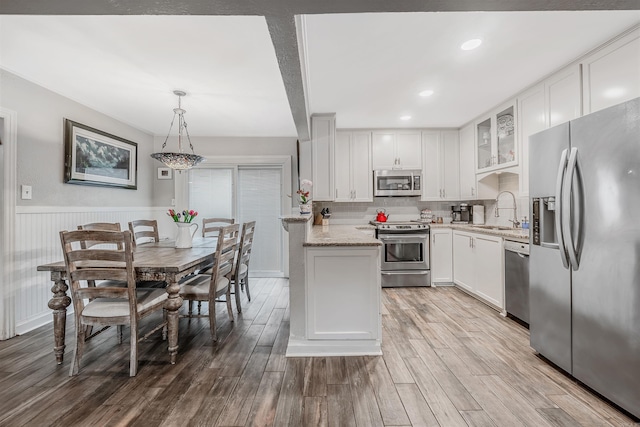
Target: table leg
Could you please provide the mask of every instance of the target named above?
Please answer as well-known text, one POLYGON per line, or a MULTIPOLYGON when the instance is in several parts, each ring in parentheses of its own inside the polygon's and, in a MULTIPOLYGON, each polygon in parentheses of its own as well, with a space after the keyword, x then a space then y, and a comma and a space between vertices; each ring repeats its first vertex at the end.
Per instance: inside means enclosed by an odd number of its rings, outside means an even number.
POLYGON ((179 296, 180 287, 177 280, 174 278, 167 278, 167 285, 166 290, 168 294, 168 299, 165 304, 167 312, 168 344, 169 355, 171 364, 175 364, 178 348, 179 309, 180 309, 183 303, 183 298, 179 296))
POLYGON ((68 287, 60 272, 51 272, 51 280, 55 282, 51 289, 53 296, 48 303, 48 307, 53 310, 54 338, 54 352, 57 364, 62 364, 64 355, 65 347, 66 321, 67 308, 71 302, 71 298, 66 294, 68 287))

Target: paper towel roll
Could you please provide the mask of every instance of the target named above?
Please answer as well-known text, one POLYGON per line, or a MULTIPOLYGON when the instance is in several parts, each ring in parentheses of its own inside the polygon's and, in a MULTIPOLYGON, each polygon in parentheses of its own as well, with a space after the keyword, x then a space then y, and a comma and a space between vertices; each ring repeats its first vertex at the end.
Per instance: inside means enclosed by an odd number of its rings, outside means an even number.
POLYGON ((483 205, 473 205, 472 208, 472 216, 473 224, 485 224, 485 209, 483 205))

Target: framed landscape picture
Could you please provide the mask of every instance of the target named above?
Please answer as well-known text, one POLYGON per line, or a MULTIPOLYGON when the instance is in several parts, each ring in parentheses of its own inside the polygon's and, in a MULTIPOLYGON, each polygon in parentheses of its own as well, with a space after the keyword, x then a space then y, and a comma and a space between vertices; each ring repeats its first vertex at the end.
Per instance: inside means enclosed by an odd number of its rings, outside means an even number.
POLYGON ((65 118, 65 169, 64 182, 73 184, 107 186, 112 186, 130 189, 137 189, 137 144, 127 140, 73 121, 65 118))

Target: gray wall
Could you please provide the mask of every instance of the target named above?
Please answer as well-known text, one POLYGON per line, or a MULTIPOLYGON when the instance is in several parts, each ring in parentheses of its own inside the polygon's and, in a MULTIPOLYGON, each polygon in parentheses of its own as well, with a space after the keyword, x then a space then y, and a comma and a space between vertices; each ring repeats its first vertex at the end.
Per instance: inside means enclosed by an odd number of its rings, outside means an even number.
POLYGON ((0 102, 2 106, 17 112, 17 127, 18 185, 24 184, 33 186, 33 200, 21 200, 19 193, 17 202, 18 206, 152 206, 155 163, 149 156, 153 148, 153 137, 150 135, 28 81, 4 70, 0 70, 0 102), (64 162, 64 117, 138 143, 138 190, 114 188, 76 185, 63 183, 64 162))
MULTIPOLYGON (((291 156, 292 179, 291 188, 284 190, 291 195, 298 187, 296 137, 192 137, 191 139, 196 153, 205 156, 261 156, 278 155, 291 156)), ((174 180, 156 180, 154 184, 154 196, 153 200, 154 206, 170 206, 171 200, 174 196, 174 180)), ((177 151, 177 143, 175 139, 170 139, 167 144, 166 151, 177 151)), ((154 143, 159 152, 166 135, 162 137, 156 137, 154 143)), ((154 164, 154 176, 157 176, 157 167, 162 167, 157 160, 154 164)), ((190 129, 192 133, 197 127, 197 123, 190 123, 190 129)))

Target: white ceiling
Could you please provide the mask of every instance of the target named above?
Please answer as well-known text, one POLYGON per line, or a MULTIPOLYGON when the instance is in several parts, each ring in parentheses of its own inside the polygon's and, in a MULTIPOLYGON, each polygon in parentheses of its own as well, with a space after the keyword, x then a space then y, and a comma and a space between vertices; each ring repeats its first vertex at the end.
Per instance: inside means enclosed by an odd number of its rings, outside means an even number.
MULTIPOLYGON (((640 11, 597 11, 589 12, 457 12, 305 15, 308 112, 337 112, 337 127, 458 127, 537 80, 640 21, 640 11), (485 43, 474 51, 462 52, 458 45, 471 37, 481 37, 485 43), (429 88, 436 91, 430 99, 417 97, 418 91, 429 88), (411 121, 399 121, 400 115, 412 115, 411 121)), ((66 16, 0 15, 0 67, 130 125, 157 135, 166 135, 177 100, 172 91, 180 88, 189 94, 183 101, 191 136, 296 136, 296 128, 272 41, 264 16, 66 16)))
POLYGON ((188 92, 182 103, 191 136, 295 136, 296 132, 274 50, 264 18, 255 16, 230 17, 210 16, 1 16, 0 21, 0 67, 96 110, 155 135, 166 135, 178 100, 172 90, 179 89, 188 92))
POLYGON ((459 127, 530 85, 640 21, 640 11, 584 12, 464 12, 320 15, 306 17, 309 75, 309 103, 311 112, 337 112, 336 121, 339 128, 404 127, 459 127), (463 52, 459 47, 465 40, 479 38, 484 41, 478 49, 463 52), (427 98, 418 96, 419 91, 433 89, 435 94, 427 98), (404 114, 413 117, 408 121, 399 120, 404 114))

